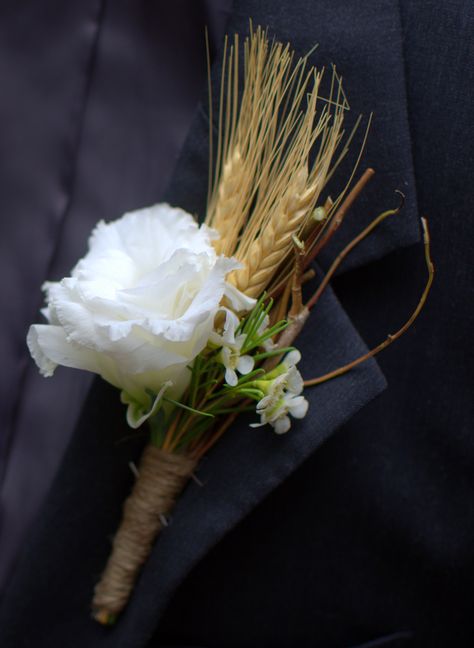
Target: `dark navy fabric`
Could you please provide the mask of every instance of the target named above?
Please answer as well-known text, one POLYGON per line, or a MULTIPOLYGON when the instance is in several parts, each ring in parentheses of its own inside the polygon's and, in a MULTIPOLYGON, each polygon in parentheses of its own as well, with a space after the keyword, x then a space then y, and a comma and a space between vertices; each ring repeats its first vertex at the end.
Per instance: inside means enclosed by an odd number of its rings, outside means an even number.
MULTIPOLYGON (((361 411, 199 563, 173 597, 152 644, 158 646, 174 638, 211 646, 315 646, 344 648, 395 635, 393 645, 469 648, 474 642, 472 607, 474 575, 474 423, 472 330, 474 326, 474 218, 472 111, 474 79, 474 10, 471 2, 400 2, 407 105, 419 211, 429 219, 436 278, 425 310, 407 335, 377 358, 388 381, 388 390, 361 411)), ((374 345, 400 325, 416 303, 423 286, 425 271, 421 247, 415 246, 341 277, 333 286, 365 340, 374 345)), ((376 27, 384 11, 374 9, 371 24, 376 27)), ((384 135, 387 146, 392 134, 389 128, 384 135)))
MULTIPOLYGON (((425 272, 420 245, 401 250, 418 239, 417 208, 430 218, 437 277, 427 308, 409 334, 379 358, 390 389, 367 405, 386 386, 376 362, 370 362, 347 375, 308 392, 311 412, 290 434, 278 438, 268 430, 251 430, 243 417, 204 460, 197 474, 204 486, 191 481, 173 516, 171 525, 159 539, 125 613, 114 629, 100 628, 89 617, 90 594, 105 560, 133 476, 127 463, 138 458, 145 437, 127 430, 115 390, 95 380, 51 492, 26 541, 0 610, 0 646, 21 646, 213 646, 471 646, 474 633, 471 611, 474 520, 472 416, 472 304, 473 192, 469 173, 474 155, 469 135, 472 86, 472 6, 464 1, 414 3, 339 1, 254 2, 235 0, 228 30, 246 31, 249 14, 302 53, 319 41, 314 62, 336 62, 345 79, 353 112, 374 110, 377 114, 364 163, 376 167, 377 175, 326 255, 325 261, 372 216, 391 204, 394 187, 407 193, 406 210, 358 251, 334 285, 350 319, 332 291, 327 292, 300 341, 305 376, 320 374, 360 354, 366 347, 356 331, 375 344, 404 320, 421 292, 425 272), (399 248, 385 259, 363 265, 399 248)), ((161 2, 92 4, 88 16, 70 16, 73 24, 89 25, 86 40, 78 40, 81 57, 58 68, 88 70, 70 90, 82 99, 83 116, 46 132, 63 144, 73 140, 67 160, 78 157, 74 196, 66 213, 60 209, 50 234, 56 249, 52 272, 61 275, 80 253, 92 222, 162 196, 164 185, 156 175, 157 149, 168 133, 154 131, 156 111, 164 110, 161 123, 169 124, 169 107, 193 103, 177 95, 160 109, 160 89, 175 61, 155 88, 151 79, 164 54, 153 48, 153 35, 166 23, 161 2), (129 97, 121 93, 133 82, 129 97)), ((207 172, 206 107, 198 108, 187 142, 165 196, 193 212, 202 214, 207 172)), ((172 4, 196 22, 192 7, 199 5, 201 19, 221 31, 230 5, 183 2, 172 4)), ((17 416, 27 421, 31 398, 40 388, 40 378, 27 389, 15 387, 17 416)), ((78 408, 81 399, 58 389, 67 372, 39 400, 44 410, 60 395, 78 408)), ((39 439, 63 413, 43 419, 40 410, 29 415, 39 439)), ((55 6, 40 31, 65 25, 60 8, 55 6)), ((4 25, 15 25, 19 13, 6 4, 4 25)), ((56 156, 43 167, 52 176, 64 167, 56 156)), ((55 191, 39 183, 46 211, 55 191)), ((36 290, 31 283, 22 287, 33 311, 36 290)), ((70 95, 58 98, 58 105, 73 108, 70 95)), ((11 185, 8 205, 21 198, 11 185)), ((17 349, 28 314, 16 331, 17 349)), ((182 47, 172 40, 162 48, 182 47)), ((46 276, 38 270, 38 286, 46 276)))
MULTIPOLYGON (((61 646, 67 637, 67 647, 98 646, 131 647, 144 645, 154 631, 170 595, 196 561, 290 473, 335 430, 385 387, 385 382, 373 361, 343 378, 308 392, 310 412, 300 424, 294 426, 292 434, 277 436, 270 429, 262 430, 248 427, 253 418, 242 418, 203 461, 196 474, 203 486, 191 481, 174 510, 171 524, 157 541, 128 606, 115 629, 104 629, 90 618, 91 593, 110 549, 110 539, 119 521, 122 504, 133 478, 128 462, 137 459, 137 447, 143 443, 145 435, 132 434, 125 424, 123 407, 118 403, 116 391, 98 380, 94 385, 64 462, 31 538, 25 547, 22 560, 8 592, 3 623, 5 633, 0 632, 1 645, 61 646), (29 620, 27 629, 23 622, 27 615, 29 620)), ((300 346, 305 351, 302 370, 308 373, 315 367, 324 372, 363 352, 365 347, 332 294, 328 293, 304 334, 300 346), (337 346, 326 342, 332 337, 338 341, 337 346)))
POLYGON ((0 584, 4 582, 29 524, 37 513, 70 438, 92 378, 89 374, 59 368, 53 381, 42 378, 28 354, 25 342, 28 325, 40 319, 41 285, 46 280, 60 280, 84 253, 91 230, 100 219, 113 220, 128 210, 158 202, 172 172, 207 74, 204 29, 207 23, 212 57, 220 46, 230 3, 213 0, 198 2, 176 2, 165 11, 155 3, 101 2, 47 2, 3 3, 0 9, 0 77, 3 85, 0 106, 0 137, 4 151, 0 163, 0 242, 1 296, 2 310, 0 343, 2 356, 0 379, 1 428, 0 433, 0 483, 1 487, 0 584))
MULTIPOLYGON (((0 324, 0 355, 2 359, 0 378, 0 477, 1 493, 0 582, 4 581, 6 572, 25 530, 25 525, 37 511, 68 436, 64 434, 71 405, 82 390, 81 381, 70 381, 66 374, 63 386, 56 392, 34 372, 24 343, 29 324, 37 318, 41 301, 40 286, 51 274, 60 234, 70 205, 76 167, 76 153, 82 129, 84 104, 88 96, 98 37, 101 7, 96 0, 76 3, 66 12, 61 10, 61 2, 51 1, 43 3, 2 3, 0 10, 0 76, 2 90, 0 104, 0 139, 3 145, 0 160, 0 301, 2 305, 0 324)), ((83 241, 70 241, 70 265, 83 246, 83 241)))

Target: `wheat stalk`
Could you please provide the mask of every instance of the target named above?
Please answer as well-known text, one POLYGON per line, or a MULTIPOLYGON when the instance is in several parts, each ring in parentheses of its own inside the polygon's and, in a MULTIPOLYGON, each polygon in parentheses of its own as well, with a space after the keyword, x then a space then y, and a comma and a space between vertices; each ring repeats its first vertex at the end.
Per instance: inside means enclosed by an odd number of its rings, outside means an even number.
POLYGON ((331 217, 331 212, 322 225, 310 218, 325 185, 346 153, 347 143, 336 156, 344 134, 342 129, 344 114, 348 107, 340 79, 333 69, 329 95, 322 98, 319 93, 323 72, 307 65, 307 56, 295 62, 289 46, 275 41, 270 43, 264 30, 250 27, 250 36, 244 43, 244 84, 239 97, 238 37, 229 49, 225 48, 220 93, 216 158, 210 182, 206 223, 218 231, 221 238, 214 243, 218 253, 236 257, 245 266, 231 275, 228 279, 248 295, 257 297, 277 279, 280 283, 291 275, 293 236, 305 237, 315 227, 324 228, 331 217))

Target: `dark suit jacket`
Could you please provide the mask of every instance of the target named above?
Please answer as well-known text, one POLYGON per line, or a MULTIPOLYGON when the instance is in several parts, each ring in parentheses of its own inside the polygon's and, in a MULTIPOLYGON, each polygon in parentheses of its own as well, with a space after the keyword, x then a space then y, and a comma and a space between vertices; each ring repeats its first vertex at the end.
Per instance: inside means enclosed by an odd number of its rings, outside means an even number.
MULTIPOLYGON (((378 174, 321 262, 326 265, 339 247, 377 213, 392 204, 394 187, 408 195, 405 211, 360 248, 320 304, 300 341, 305 376, 323 373, 363 353, 366 342, 377 342, 406 318, 421 291, 425 272, 418 240, 418 213, 429 216, 438 278, 427 306, 415 329, 380 359, 308 392, 310 413, 291 433, 280 438, 265 430, 251 430, 243 417, 203 462, 198 473, 203 486, 191 482, 176 508, 170 527, 159 538, 124 615, 113 629, 100 627, 88 618, 91 593, 106 557, 132 477, 127 463, 138 458, 144 438, 127 430, 115 390, 95 380, 55 481, 25 545, 6 592, 0 624, 0 646, 129 647, 171 645, 192 646, 344 646, 363 645, 472 646, 473 462, 471 386, 468 365, 472 290, 472 192, 467 171, 473 153, 468 140, 472 9, 467 3, 352 2, 295 0, 291 2, 235 0, 227 30, 245 32, 249 15, 304 54, 316 41, 321 44, 313 58, 323 63, 337 62, 355 113, 375 110, 375 122, 365 159, 378 174)), ((148 22, 133 17, 150 10, 150 3, 104 3, 96 19, 96 60, 87 69, 89 99, 82 119, 79 170, 91 173, 70 200, 81 208, 64 226, 73 232, 85 211, 92 222, 124 212, 132 195, 139 205, 154 198, 150 176, 140 171, 153 163, 153 146, 142 150, 151 127, 135 103, 129 115, 139 146, 130 145, 126 155, 110 154, 111 167, 97 163, 96 136, 120 144, 128 132, 115 129, 122 111, 108 99, 124 88, 123 80, 103 73, 109 57, 123 57, 121 36, 131 33, 144 49, 154 41, 148 22), (100 202, 82 203, 87 187, 96 184, 100 202)), ((206 188, 206 108, 199 108, 165 198, 202 215, 206 188)), ((153 83, 153 66, 133 71, 153 83)))

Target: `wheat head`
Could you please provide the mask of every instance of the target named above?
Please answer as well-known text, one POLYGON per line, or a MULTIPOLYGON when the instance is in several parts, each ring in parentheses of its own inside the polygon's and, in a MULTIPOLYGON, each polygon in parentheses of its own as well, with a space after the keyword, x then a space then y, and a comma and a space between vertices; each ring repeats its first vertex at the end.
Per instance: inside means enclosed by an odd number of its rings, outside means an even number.
POLYGON ((307 215, 317 187, 313 185, 306 187, 307 175, 306 167, 299 172, 279 206, 274 211, 262 231, 250 244, 244 258, 245 264, 243 268, 232 273, 229 279, 238 289, 252 297, 259 297, 268 285, 279 266, 293 247, 293 237, 299 230, 307 215))
POLYGON ((239 189, 242 184, 242 177, 244 172, 242 158, 239 148, 237 146, 224 164, 221 178, 219 184, 216 201, 211 218, 212 227, 220 234, 220 238, 214 242, 214 246, 218 254, 229 254, 235 245, 235 240, 230 234, 233 222, 240 199, 240 194, 239 189))

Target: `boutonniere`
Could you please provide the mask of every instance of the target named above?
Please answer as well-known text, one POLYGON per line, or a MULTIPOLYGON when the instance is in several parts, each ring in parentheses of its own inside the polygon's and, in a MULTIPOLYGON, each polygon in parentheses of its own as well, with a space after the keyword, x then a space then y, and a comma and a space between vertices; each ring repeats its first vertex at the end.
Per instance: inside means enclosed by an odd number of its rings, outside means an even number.
POLYGON ((333 69, 328 95, 320 92, 323 73, 310 66, 306 57, 296 61, 290 46, 268 39, 265 30, 253 28, 243 47, 243 74, 237 35, 224 54, 216 142, 210 126, 210 175, 207 212, 201 225, 180 208, 162 204, 132 212, 111 223, 100 222, 93 231, 86 256, 79 261, 67 279, 45 284, 47 324, 33 324, 28 334, 28 347, 42 374, 50 377, 58 364, 94 372, 119 389, 130 427, 149 426, 150 437, 136 472, 136 483, 124 506, 122 522, 114 538, 111 554, 91 602, 95 619, 103 624, 113 624, 133 592, 134 584, 158 534, 166 527, 175 502, 205 453, 219 440, 240 412, 253 412, 255 434, 288 434, 294 422, 304 417, 308 408, 303 389, 342 374, 390 344, 411 325, 424 304, 433 276, 427 226, 423 220, 428 280, 417 308, 403 327, 366 355, 324 376, 304 380, 298 369, 297 337, 339 264, 379 223, 398 212, 400 206, 382 213, 341 252, 327 272, 303 299, 303 286, 315 277, 314 260, 340 226, 347 211, 374 173, 369 168, 349 191, 356 168, 342 193, 333 200, 325 190, 353 136, 345 137, 343 126, 348 106, 340 79, 333 69))

